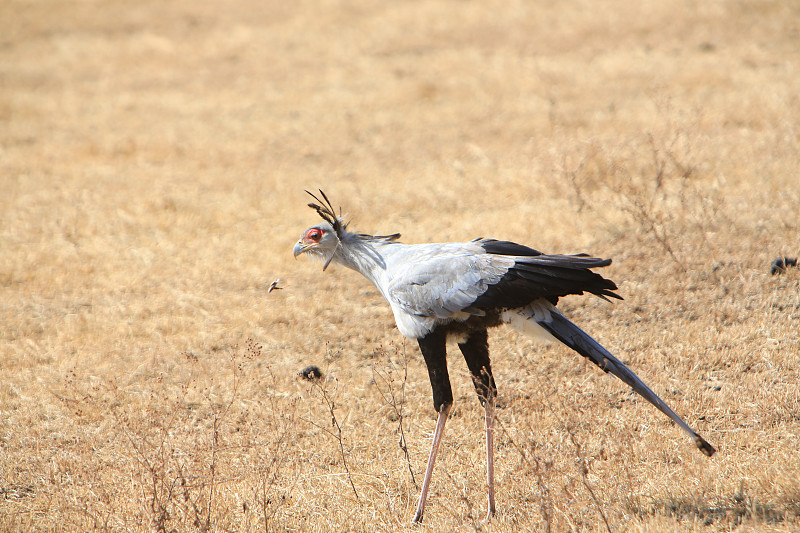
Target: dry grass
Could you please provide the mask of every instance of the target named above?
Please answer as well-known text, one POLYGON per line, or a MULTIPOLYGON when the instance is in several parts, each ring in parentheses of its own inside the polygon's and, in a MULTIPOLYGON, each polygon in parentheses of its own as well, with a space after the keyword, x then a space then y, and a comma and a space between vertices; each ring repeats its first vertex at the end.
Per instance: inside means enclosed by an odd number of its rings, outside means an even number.
POLYGON ((159 2, 7 0, 0 5, 0 529, 7 531, 373 531, 574 530, 613 531, 800 531, 800 269, 770 277, 770 260, 799 254, 800 138, 799 11, 795 2, 447 2, 159 2), (590 297, 565 300, 564 310, 628 363, 720 450, 708 461, 655 410, 563 348, 536 346, 504 330, 491 336, 500 397, 497 461, 499 517, 489 527, 479 524, 484 512, 482 416, 460 356, 451 365, 457 398, 423 527, 409 528, 433 423, 429 383, 415 344, 401 339, 376 292, 355 274, 291 260, 290 246, 314 219, 302 190, 320 186, 355 219, 354 227, 371 232, 403 232, 406 243, 500 236, 554 252, 587 251, 616 260, 605 273, 618 282, 626 301, 612 306, 590 297), (314 385, 296 377, 306 364, 320 365, 326 378, 314 385), (284 290, 266 291, 278 277, 284 290))

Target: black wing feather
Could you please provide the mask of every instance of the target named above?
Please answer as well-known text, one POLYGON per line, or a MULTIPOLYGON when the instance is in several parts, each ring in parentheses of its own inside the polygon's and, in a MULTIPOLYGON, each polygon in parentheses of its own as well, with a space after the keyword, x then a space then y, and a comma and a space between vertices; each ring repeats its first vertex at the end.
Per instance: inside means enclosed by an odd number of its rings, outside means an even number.
POLYGON ((478 242, 487 253, 499 255, 516 256, 539 256, 544 254, 539 251, 523 245, 508 241, 501 241, 493 239, 476 239, 472 242, 478 242))
POLYGON ((514 266, 495 284, 490 286, 472 305, 478 308, 495 308, 499 307, 512 308, 524 306, 539 298, 545 298, 555 304, 559 297, 573 294, 578 295, 588 292, 605 299, 610 298, 623 299, 613 291, 617 289, 616 283, 590 270, 611 264, 611 260, 590 257, 586 254, 564 255, 546 255, 534 249, 508 241, 486 240, 477 241, 487 253, 519 257, 514 266))

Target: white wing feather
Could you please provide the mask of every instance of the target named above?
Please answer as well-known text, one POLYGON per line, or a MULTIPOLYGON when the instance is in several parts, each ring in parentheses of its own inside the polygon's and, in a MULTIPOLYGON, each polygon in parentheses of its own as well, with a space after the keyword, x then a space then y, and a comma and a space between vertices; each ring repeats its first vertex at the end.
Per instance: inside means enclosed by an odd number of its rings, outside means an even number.
POLYGON ((498 282, 514 263, 513 258, 485 253, 480 247, 471 243, 449 243, 435 246, 420 245, 408 247, 401 252, 402 257, 391 257, 391 274, 386 296, 390 303, 405 312, 420 317, 443 319, 450 318, 468 308, 489 286, 498 282))

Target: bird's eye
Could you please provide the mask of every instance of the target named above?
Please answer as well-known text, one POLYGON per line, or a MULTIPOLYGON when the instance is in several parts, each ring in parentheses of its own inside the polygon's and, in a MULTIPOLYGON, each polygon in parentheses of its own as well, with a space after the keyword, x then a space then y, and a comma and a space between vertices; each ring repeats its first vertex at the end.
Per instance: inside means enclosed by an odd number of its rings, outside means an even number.
POLYGON ((309 230, 306 235, 307 238, 313 241, 318 241, 321 239, 323 232, 320 230, 316 228, 309 230))

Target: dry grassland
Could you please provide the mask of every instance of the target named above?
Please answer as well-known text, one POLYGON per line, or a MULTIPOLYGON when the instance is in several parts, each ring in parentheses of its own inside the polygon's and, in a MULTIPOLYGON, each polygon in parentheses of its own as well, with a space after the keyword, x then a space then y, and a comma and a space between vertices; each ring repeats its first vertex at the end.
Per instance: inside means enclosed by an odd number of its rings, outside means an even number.
POLYGON ((0 11, 0 531, 800 531, 800 268, 770 277, 771 260, 800 253, 798 214, 800 203, 800 4, 792 1, 492 2, 432 0, 389 2, 3 0, 0 11), (456 401, 423 526, 409 527, 434 422, 427 376, 415 343, 402 340, 377 292, 353 272, 291 259, 291 246, 315 218, 302 189, 323 187, 364 232, 403 232, 405 242, 504 237, 550 252, 588 252, 615 260, 603 273, 617 282, 626 301, 610 305, 595 298, 565 299, 564 311, 621 357, 720 451, 708 460, 656 410, 565 348, 537 346, 509 332, 496 331, 491 338, 500 396, 497 460, 499 517, 489 525, 479 524, 485 510, 482 415, 460 355, 450 358, 456 401), (314 386, 296 375, 307 364, 320 365, 326 378, 314 386), (282 290, 266 291, 280 277, 282 290))

